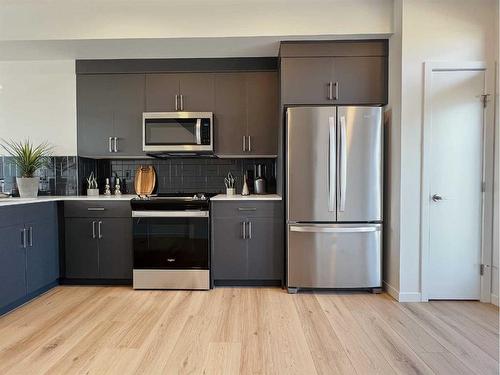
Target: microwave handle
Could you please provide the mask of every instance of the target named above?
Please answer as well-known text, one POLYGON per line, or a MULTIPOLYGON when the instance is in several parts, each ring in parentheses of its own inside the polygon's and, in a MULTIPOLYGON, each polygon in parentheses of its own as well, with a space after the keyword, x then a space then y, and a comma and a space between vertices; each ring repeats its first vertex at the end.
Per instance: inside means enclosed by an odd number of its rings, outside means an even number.
POLYGON ((201 120, 199 117, 196 122, 196 143, 197 145, 201 145, 201 120))

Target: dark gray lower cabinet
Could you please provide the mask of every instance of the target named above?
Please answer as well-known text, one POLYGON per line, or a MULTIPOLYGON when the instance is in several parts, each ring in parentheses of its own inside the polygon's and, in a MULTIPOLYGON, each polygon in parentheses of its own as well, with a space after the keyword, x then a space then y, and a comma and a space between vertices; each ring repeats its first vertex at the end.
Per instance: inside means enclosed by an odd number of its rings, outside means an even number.
POLYGON ((130 280, 132 276, 133 259, 132 246, 132 226, 130 208, 130 203, 125 201, 106 204, 87 202, 66 202, 65 207, 65 234, 66 238, 65 245, 65 280, 130 280), (75 216, 86 216, 91 212, 95 217, 72 217, 75 216))
POLYGON ((65 221, 66 242, 65 243, 65 277, 72 279, 97 279, 99 275, 98 246, 96 219, 84 218, 70 218, 65 221))
POLYGON ((212 275, 215 285, 235 285, 244 284, 263 285, 271 283, 278 284, 282 283, 284 271, 284 233, 281 206, 281 201, 267 201, 265 202, 212 202, 213 219, 212 224, 212 275))
POLYGON ((59 252, 58 227, 56 203, 37 203, 4 207, 0 207, 0 217, 4 218, 0 223, 0 315, 24 303, 53 286, 57 283, 59 276, 59 252))

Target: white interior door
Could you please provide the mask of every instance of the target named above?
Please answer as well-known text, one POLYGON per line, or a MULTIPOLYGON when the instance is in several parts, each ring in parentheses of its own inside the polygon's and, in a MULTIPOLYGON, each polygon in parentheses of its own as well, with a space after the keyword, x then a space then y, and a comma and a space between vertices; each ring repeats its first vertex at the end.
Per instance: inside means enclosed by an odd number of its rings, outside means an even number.
POLYGON ((430 117, 429 204, 429 246, 428 299, 480 299, 480 272, 482 237, 483 121, 484 110, 481 96, 484 92, 485 74, 484 70, 432 70, 432 85, 430 91, 430 117))

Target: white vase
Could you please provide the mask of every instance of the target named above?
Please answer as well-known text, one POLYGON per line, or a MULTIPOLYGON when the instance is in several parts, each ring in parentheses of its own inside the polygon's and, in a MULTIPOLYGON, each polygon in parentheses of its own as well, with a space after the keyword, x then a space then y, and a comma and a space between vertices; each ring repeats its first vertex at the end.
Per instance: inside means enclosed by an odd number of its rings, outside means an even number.
POLYGON ((236 189, 234 188, 226 188, 226 194, 227 196, 231 196, 235 195, 235 193, 236 189))
POLYGON ((32 177, 28 178, 24 177, 16 177, 17 185, 19 192, 21 198, 36 198, 38 194, 39 182, 40 177, 32 177))

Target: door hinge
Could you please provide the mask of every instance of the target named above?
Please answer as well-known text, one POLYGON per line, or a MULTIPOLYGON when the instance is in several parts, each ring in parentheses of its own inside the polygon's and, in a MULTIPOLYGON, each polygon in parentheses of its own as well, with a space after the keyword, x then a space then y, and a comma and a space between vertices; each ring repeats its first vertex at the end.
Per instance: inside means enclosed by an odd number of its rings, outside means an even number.
POLYGON ((483 276, 484 274, 484 268, 485 268, 484 264, 481 264, 480 267, 480 275, 483 276))
POLYGON ((488 100, 488 96, 489 98, 490 94, 483 94, 482 96, 481 94, 481 98, 483 103, 483 108, 486 108, 487 106, 488 100))
POLYGON ((486 183, 484 180, 481 184, 481 192, 485 192, 486 190, 486 183))

